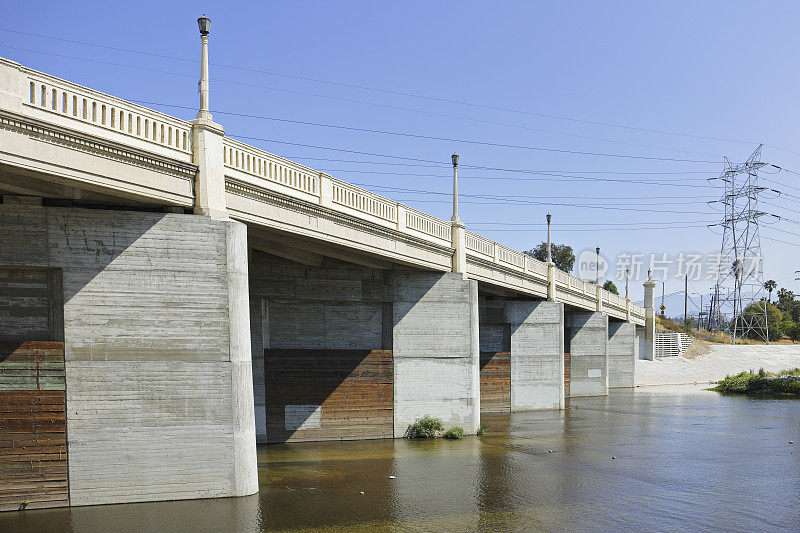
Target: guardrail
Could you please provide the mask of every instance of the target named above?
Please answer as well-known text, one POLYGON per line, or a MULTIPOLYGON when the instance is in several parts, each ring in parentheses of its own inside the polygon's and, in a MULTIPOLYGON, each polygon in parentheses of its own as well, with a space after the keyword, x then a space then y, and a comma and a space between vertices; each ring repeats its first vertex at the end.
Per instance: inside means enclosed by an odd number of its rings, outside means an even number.
POLYGON ((21 95, 23 105, 55 115, 97 127, 105 131, 119 133, 152 144, 190 154, 192 150, 191 125, 187 122, 97 91, 36 71, 21 67, 25 77, 27 94, 21 95))
POLYGON ((316 171, 270 153, 229 138, 225 138, 223 144, 223 162, 226 167, 235 169, 248 175, 298 191, 317 196, 320 195, 319 175, 316 171))

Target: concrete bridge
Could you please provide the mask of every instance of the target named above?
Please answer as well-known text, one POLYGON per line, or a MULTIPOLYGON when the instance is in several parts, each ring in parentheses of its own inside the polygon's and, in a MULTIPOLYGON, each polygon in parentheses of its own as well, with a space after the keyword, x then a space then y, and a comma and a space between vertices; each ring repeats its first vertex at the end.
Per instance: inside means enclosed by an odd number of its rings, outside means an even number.
POLYGON ((208 111, 207 39, 204 35, 201 107, 196 120, 184 121, 0 58, 0 379, 0 509, 16 509, 23 500, 31 507, 246 495, 257 491, 256 442, 402 437, 409 422, 428 414, 475 434, 483 410, 563 409, 569 397, 607 394, 609 387, 632 387, 635 358, 653 358, 652 282, 645 309, 545 263, 467 230, 461 220, 444 221, 341 180, 227 137, 208 111))

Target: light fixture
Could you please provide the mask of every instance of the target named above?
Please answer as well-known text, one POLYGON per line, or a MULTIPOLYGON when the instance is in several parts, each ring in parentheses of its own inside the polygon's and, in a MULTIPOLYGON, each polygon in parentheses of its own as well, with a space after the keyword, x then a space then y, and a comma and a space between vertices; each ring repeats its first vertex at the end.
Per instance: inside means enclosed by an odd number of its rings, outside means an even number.
POLYGON ((211 21, 204 13, 203 16, 197 19, 199 30, 202 36, 207 36, 210 32, 211 21))

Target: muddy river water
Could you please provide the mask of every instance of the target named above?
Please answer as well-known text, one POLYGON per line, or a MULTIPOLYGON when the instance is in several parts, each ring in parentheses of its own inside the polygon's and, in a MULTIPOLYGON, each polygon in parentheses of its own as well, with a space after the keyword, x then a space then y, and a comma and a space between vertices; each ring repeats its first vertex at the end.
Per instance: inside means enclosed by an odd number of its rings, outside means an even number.
POLYGON ((103 531, 259 531, 282 530, 313 531, 529 531, 533 530, 728 531, 800 530, 800 400, 726 397, 694 387, 656 387, 614 392, 608 397, 573 399, 568 411, 483 415, 490 428, 486 436, 465 438, 461 441, 370 441, 284 444, 258 447, 260 494, 244 498, 132 504, 3 513, 0 517, 0 531, 103 531))

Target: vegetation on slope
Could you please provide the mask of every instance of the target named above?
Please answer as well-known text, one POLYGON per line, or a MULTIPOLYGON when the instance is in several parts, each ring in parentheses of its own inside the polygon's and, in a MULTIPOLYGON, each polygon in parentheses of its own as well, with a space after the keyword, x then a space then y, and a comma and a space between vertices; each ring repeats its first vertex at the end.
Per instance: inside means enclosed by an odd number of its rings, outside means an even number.
POLYGON ((762 395, 791 395, 800 396, 800 368, 773 373, 766 372, 762 367, 757 373, 752 371, 739 373, 733 376, 728 376, 711 389, 722 393, 762 395))

